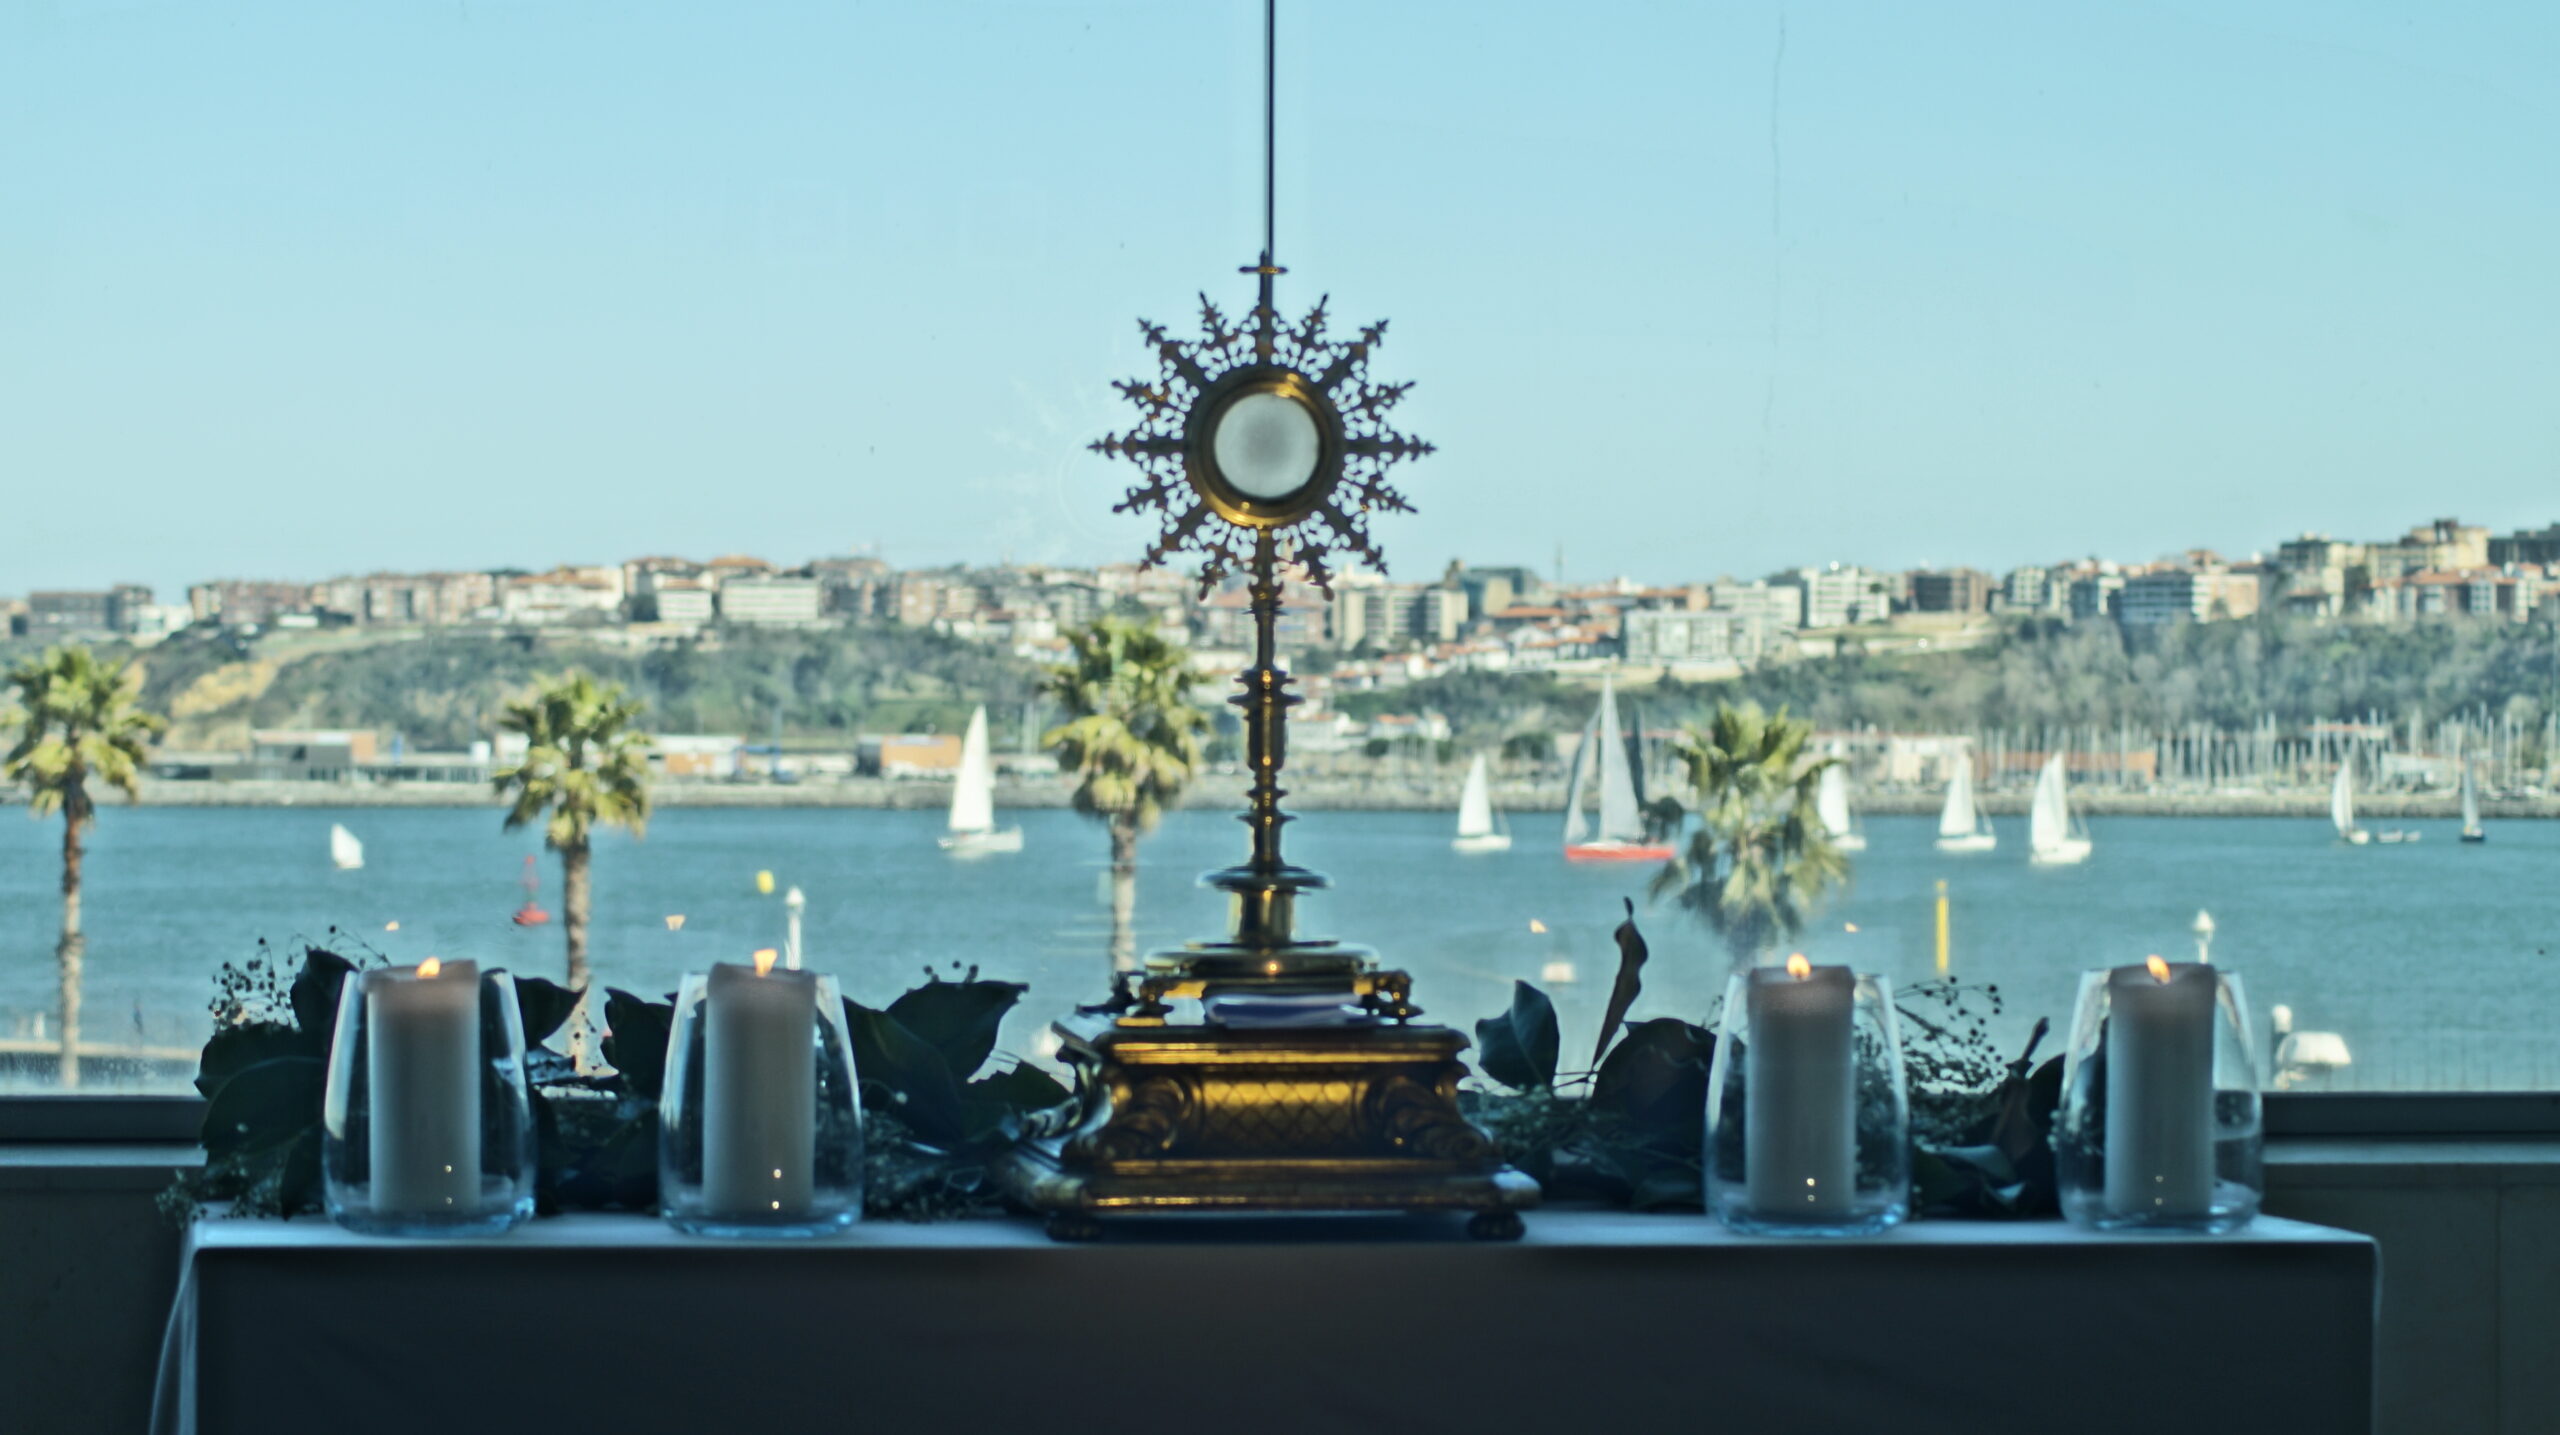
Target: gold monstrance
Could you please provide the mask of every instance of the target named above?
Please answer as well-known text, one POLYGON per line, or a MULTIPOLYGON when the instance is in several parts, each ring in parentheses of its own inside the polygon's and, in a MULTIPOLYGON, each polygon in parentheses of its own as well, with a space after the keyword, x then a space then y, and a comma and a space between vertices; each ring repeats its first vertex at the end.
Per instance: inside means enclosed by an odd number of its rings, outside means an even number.
POLYGON ((1252 837, 1246 861, 1202 878, 1231 896, 1229 933, 1150 957, 1130 999, 1058 1022, 1063 1054, 1078 1080, 1070 1130, 1030 1149, 1016 1175, 1024 1199, 1048 1212, 1053 1237, 1090 1240, 1103 1214, 1175 1210, 1469 1210, 1477 1237, 1515 1238, 1540 1193, 1459 1110, 1462 1034, 1416 1021, 1409 975, 1380 968, 1370 950, 1297 933, 1297 898, 1329 880, 1282 857, 1282 773, 1290 682, 1274 653, 1284 562, 1330 593, 1330 556, 1343 551, 1383 568, 1367 516, 1412 508, 1385 478, 1393 463, 1430 452, 1430 445, 1393 430, 1387 414, 1411 385, 1373 382, 1366 366, 1386 327, 1380 322, 1350 341, 1328 337, 1324 302, 1288 326, 1276 315, 1271 216, 1271 10, 1266 0, 1266 227, 1255 310, 1240 327, 1201 297, 1202 336, 1182 341, 1141 320, 1162 367, 1157 379, 1116 385, 1140 410, 1137 426, 1091 446, 1143 471, 1116 511, 1153 513, 1163 525, 1144 562, 1195 553, 1203 592, 1238 572, 1247 580, 1257 646, 1238 695, 1252 780, 1243 817, 1252 837))

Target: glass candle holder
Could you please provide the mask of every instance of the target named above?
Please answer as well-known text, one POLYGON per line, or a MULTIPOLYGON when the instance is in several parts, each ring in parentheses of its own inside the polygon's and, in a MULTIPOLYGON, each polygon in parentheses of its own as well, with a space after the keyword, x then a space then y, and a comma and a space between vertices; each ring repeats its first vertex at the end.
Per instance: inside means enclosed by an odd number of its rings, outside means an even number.
POLYGON ((864 1144, 851 1044, 836 980, 815 973, 773 969, 760 952, 758 965, 719 964, 709 973, 687 975, 679 991, 664 1076, 660 1141, 661 1211, 672 1225, 687 1233, 729 1237, 802 1238, 836 1234, 861 1215, 864 1144))
POLYGON ((2166 963, 2155 957, 2144 965, 2087 971, 2080 983, 2053 1137, 2060 1199, 2066 1216, 2090 1228, 2220 1232, 2240 1228, 2256 1215, 2264 1190, 2260 1078, 2244 992, 2237 975, 2202 963, 2166 963))
POLYGON ((1705 1185, 1708 1208, 1730 1228, 1754 1234, 1809 1236, 1867 1236, 1896 1226, 1910 1214, 1909 1100, 1889 979, 1840 967, 1814 967, 1798 959, 1788 967, 1753 968, 1736 974, 1729 984, 1710 1076, 1705 1131, 1705 1185))
POLYGON ((530 1217, 535 1206, 535 1144, 525 1068, 525 1044, 513 980, 504 970, 480 971, 474 961, 429 962, 350 973, 342 983, 326 1072, 322 1158, 325 1206, 337 1224, 367 1234, 416 1237, 475 1235, 503 1231, 530 1217))

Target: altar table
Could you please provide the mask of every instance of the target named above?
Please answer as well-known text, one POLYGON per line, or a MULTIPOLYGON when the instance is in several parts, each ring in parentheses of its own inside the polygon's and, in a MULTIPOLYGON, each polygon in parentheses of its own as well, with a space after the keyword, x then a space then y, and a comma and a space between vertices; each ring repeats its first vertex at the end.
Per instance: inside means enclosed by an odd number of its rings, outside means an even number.
POLYGON ((1053 1246, 1030 1222, 867 1223, 841 1239, 799 1245, 686 1239, 647 1217, 573 1214, 484 1240, 433 1242, 357 1238, 318 1221, 206 1220, 193 1229, 161 1369, 157 1435, 737 1432, 1396 1432, 1730 1432, 1734 1435, 2194 1434, 2370 1431, 2379 1252, 2367 1237, 2272 1218, 2224 1238, 2091 1235, 2056 1223, 1919 1222, 1875 1240, 1800 1242, 1735 1237, 1703 1217, 1535 1211, 1519 1244, 1471 1244, 1449 1223, 1396 1218, 1182 1219, 1116 1225, 1099 1245, 1053 1246))

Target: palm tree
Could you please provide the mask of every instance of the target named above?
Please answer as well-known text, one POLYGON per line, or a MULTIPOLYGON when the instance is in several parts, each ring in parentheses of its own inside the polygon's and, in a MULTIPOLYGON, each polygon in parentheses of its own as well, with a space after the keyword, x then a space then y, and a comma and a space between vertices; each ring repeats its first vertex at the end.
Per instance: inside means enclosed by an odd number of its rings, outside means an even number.
POLYGON ((17 690, 16 741, 0 765, 0 777, 27 785, 32 816, 40 819, 59 811, 64 818, 61 934, 57 946, 60 994, 60 1085, 78 1085, 82 967, 85 945, 81 927, 83 840, 95 817, 91 783, 104 783, 138 799, 138 776, 150 740, 166 728, 166 720, 136 705, 143 674, 127 662, 100 662, 86 647, 53 648, 12 670, 8 678, 17 690))
POLYGON ((1719 704, 1711 724, 1677 738, 1675 750, 1686 765, 1701 820, 1684 853, 1654 877, 1652 895, 1678 892, 1678 902, 1723 939, 1737 964, 1747 964, 1797 932, 1828 892, 1847 881, 1848 862, 1823 829, 1815 805, 1821 773, 1838 760, 1807 754, 1813 724, 1749 704, 1719 704))
POLYGON ((1070 719, 1042 739, 1080 779, 1072 801, 1076 810, 1107 825, 1110 836, 1112 895, 1111 953, 1115 972, 1136 970, 1133 921, 1137 839, 1152 829, 1198 773, 1203 761, 1201 738, 1210 721, 1189 697, 1197 680, 1188 651, 1145 623, 1107 616, 1067 634, 1071 660, 1052 669, 1042 691, 1064 706, 1070 719))
MULTIPOLYGON (((587 939, 591 907, 590 864, 592 831, 597 825, 622 826, 643 837, 650 810, 646 753, 652 738, 632 728, 645 707, 616 684, 601 684, 581 670, 546 682, 530 699, 507 706, 501 727, 526 738, 527 750, 522 762, 492 775, 497 794, 512 801, 504 826, 513 831, 544 817, 546 845, 560 855, 567 984, 581 994, 578 1021, 582 1023, 589 978, 587 939)), ((571 1041, 580 1044, 583 1025, 573 1026, 571 1041)))

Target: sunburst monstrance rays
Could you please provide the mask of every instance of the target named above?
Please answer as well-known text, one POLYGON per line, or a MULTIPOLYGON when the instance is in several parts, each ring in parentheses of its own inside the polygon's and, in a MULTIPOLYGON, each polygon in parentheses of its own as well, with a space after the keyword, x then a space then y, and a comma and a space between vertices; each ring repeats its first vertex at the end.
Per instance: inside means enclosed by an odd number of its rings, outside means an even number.
POLYGON ((1300 564, 1310 581, 1329 593, 1334 555, 1346 553, 1383 571, 1385 560, 1368 527, 1372 512, 1413 512, 1412 506, 1386 479, 1393 463, 1433 452, 1433 445, 1395 430, 1388 415, 1412 384, 1373 382, 1366 368, 1387 327, 1383 320, 1348 340, 1328 337, 1325 301, 1291 325, 1257 305, 1244 324, 1233 323, 1202 295, 1200 338, 1175 339, 1161 326, 1141 319, 1140 329, 1157 354, 1161 369, 1155 380, 1121 380, 1114 385, 1140 412, 1135 427, 1092 443, 1091 450, 1134 462, 1143 474, 1113 511, 1155 514, 1162 527, 1142 562, 1154 567, 1185 551, 1198 555, 1203 592, 1252 567, 1254 529, 1223 519, 1189 480, 1185 426, 1203 391, 1238 368, 1280 366, 1300 376, 1338 418, 1340 475, 1308 513, 1276 530, 1280 560, 1300 564))

